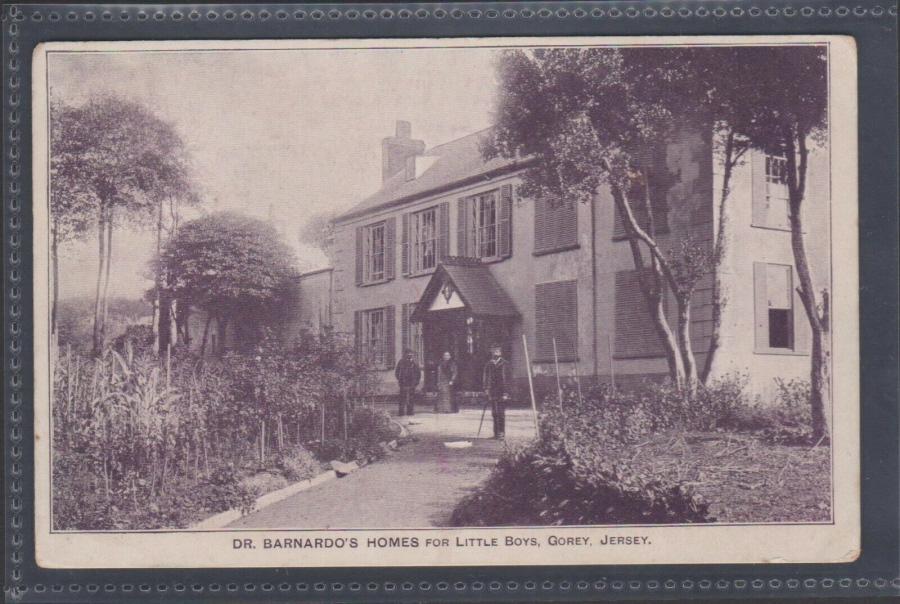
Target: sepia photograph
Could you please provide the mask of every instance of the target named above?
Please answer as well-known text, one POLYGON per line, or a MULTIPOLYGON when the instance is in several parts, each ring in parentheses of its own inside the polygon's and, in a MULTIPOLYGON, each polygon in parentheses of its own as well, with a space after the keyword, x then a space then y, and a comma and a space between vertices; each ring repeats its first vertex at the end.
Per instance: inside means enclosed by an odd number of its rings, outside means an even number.
POLYGON ((35 165, 38 287, 36 368, 39 526, 60 555, 82 543, 117 544, 96 556, 120 555, 125 566, 158 559, 148 552, 114 553, 144 543, 212 543, 197 564, 319 564, 270 556, 261 550, 306 550, 333 565, 395 563, 534 563, 551 552, 563 563, 667 561, 682 547, 729 553, 729 561, 837 561, 858 556, 858 330, 855 165, 855 47, 841 37, 645 40, 529 39, 44 44, 36 56, 44 88, 34 96, 35 132, 45 143, 35 165))

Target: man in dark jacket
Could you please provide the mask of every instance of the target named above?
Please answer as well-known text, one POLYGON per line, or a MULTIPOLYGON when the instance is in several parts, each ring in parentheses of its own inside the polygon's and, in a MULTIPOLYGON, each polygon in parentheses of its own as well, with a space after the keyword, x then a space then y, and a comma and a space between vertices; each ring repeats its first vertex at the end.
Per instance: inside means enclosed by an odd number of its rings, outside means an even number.
POLYGON ((421 378, 421 370, 413 358, 413 351, 410 349, 406 349, 403 356, 397 364, 395 370, 395 376, 399 385, 399 415, 414 415, 414 400, 415 390, 418 385, 421 378))
POLYGON ((492 350, 492 357, 485 366, 483 376, 483 388, 490 400, 494 432, 494 438, 502 440, 505 436, 505 408, 510 396, 510 364, 502 356, 502 349, 500 345, 493 345, 492 350))

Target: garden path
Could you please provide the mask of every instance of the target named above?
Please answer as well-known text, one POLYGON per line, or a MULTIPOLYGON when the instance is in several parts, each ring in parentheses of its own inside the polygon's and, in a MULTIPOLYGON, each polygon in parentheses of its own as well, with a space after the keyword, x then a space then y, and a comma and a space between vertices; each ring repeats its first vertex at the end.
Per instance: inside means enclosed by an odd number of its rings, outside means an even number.
MULTIPOLYGON (((391 455, 343 478, 329 481, 275 503, 230 524, 228 528, 416 528, 445 526, 456 503, 487 478, 503 449, 503 443, 489 438, 492 430, 490 414, 486 415, 480 438, 475 438, 482 410, 464 409, 457 414, 447 415, 420 412, 412 418, 398 418, 417 440, 403 446, 391 455), (463 449, 448 449, 443 443, 468 439, 473 446, 463 449)), ((534 435, 531 411, 511 410, 507 412, 507 440, 527 440, 534 435)))

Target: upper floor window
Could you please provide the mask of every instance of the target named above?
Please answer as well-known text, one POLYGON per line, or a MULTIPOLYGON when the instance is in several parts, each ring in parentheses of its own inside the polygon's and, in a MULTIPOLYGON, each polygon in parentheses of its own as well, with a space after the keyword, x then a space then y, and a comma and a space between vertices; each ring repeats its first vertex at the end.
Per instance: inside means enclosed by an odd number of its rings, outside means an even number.
POLYGON ((577 245, 578 239, 578 208, 576 204, 567 202, 543 199, 535 201, 534 248, 534 254, 542 254, 571 249, 577 245))
POLYGON ((356 279, 357 285, 362 285, 382 282, 394 278, 396 220, 393 216, 385 220, 365 226, 356 227, 356 279))
POLYGON ((378 281, 384 279, 385 275, 385 223, 379 223, 365 228, 364 233, 364 281, 369 282, 378 281))
POLYGON ((409 235, 411 247, 411 273, 418 273, 434 269, 437 263, 437 246, 438 242, 437 221, 437 208, 430 208, 425 210, 411 214, 409 218, 409 235))
POLYGON ((754 151, 751 156, 752 182, 752 226, 783 230, 790 230, 789 215, 789 196, 787 182, 787 161, 782 153, 765 153, 754 151))
POLYGON ((459 199, 458 214, 458 255, 488 260, 504 258, 511 255, 511 231, 512 185, 504 185, 500 188, 459 199))

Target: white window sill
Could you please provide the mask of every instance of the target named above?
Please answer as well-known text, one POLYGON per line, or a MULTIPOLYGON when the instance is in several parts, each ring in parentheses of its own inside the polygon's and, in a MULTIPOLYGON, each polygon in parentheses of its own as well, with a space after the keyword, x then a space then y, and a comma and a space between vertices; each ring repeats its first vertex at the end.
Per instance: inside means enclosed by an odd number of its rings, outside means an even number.
POLYGON ((754 354, 763 355, 788 356, 810 356, 810 352, 798 351, 792 349, 780 348, 766 348, 758 349, 760 348, 754 350, 754 354))

